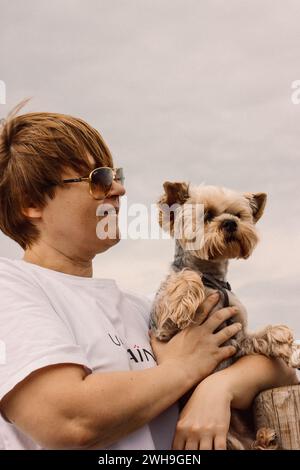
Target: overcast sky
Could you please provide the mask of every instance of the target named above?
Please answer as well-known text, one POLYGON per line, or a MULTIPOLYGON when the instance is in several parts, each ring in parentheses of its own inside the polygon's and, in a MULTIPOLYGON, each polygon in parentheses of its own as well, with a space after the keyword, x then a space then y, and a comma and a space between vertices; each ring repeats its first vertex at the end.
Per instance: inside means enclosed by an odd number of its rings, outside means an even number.
MULTIPOLYGON (((101 132, 113 152, 115 164, 125 168, 128 203, 137 202, 149 205, 158 199, 164 180, 180 180, 226 186, 241 191, 264 191, 268 193, 267 209, 259 224, 261 243, 249 260, 232 261, 228 278, 235 291, 248 308, 250 326, 284 322, 292 326, 300 339, 300 218, 299 184, 300 106, 291 103, 292 82, 300 78, 299 48, 300 40, 300 2, 296 0, 99 0, 0 0, 0 79, 5 81, 7 88, 7 105, 0 105, 0 118, 23 97, 34 97, 25 111, 50 111, 71 114, 84 118, 101 132)), ((95 277, 115 277, 122 287, 147 294, 154 292, 167 271, 173 256, 173 242, 169 240, 124 240, 111 250, 94 258, 95 277)), ((15 243, 0 235, 0 256, 21 257, 22 252, 15 243)))

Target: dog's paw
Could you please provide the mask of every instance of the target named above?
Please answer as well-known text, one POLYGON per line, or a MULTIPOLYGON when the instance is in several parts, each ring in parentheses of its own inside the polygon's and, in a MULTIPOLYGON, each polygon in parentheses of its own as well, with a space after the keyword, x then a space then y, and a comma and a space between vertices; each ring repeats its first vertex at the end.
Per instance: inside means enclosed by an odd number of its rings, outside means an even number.
POLYGON ((267 334, 273 344, 286 344, 290 346, 291 346, 294 340, 293 334, 289 327, 285 325, 274 325, 276 326, 272 326, 268 327, 267 334))
POLYGON ((300 368, 300 345, 294 343, 292 346, 292 352, 288 362, 289 367, 296 368, 300 368))
POLYGON ((277 325, 275 326, 267 326, 260 332, 246 336, 242 341, 241 346, 241 350, 237 355, 262 354, 271 358, 280 358, 284 360, 287 365, 296 364, 292 367, 298 367, 297 365, 300 359, 298 347, 294 343, 294 339, 292 331, 286 325, 277 325))
POLYGON ((263 427, 258 430, 256 435, 256 439, 252 444, 251 448, 254 450, 274 450, 278 449, 278 445, 277 441, 276 432, 272 429, 263 427))
POLYGON ((274 326, 268 327, 266 336, 267 336, 267 355, 271 357, 277 357, 282 359, 288 364, 289 364, 293 351, 293 345, 294 339, 292 331, 287 326, 283 325, 274 326))

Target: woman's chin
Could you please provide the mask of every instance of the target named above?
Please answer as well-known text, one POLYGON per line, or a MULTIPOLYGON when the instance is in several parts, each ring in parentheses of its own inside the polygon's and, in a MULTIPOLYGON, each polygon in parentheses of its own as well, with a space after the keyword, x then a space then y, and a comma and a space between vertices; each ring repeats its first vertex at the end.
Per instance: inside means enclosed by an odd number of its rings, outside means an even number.
POLYGON ((116 234, 112 237, 107 236, 106 238, 100 239, 98 237, 97 241, 97 245, 96 252, 98 254, 103 252, 107 250, 115 245, 120 241, 121 237, 119 230, 118 230, 116 234))

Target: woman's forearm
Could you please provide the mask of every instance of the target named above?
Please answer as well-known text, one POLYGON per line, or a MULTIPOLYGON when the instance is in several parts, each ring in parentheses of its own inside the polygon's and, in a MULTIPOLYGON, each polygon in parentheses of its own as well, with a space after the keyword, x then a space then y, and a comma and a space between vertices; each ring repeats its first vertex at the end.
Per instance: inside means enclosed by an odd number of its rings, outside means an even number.
POLYGON ((249 355, 241 358, 231 366, 216 373, 221 375, 220 379, 227 385, 231 398, 231 404, 233 408, 244 409, 250 406, 253 400, 258 393, 266 389, 292 384, 297 384, 298 380, 294 369, 289 368, 281 359, 270 359, 261 355, 249 355))
POLYGON ((83 393, 85 406, 83 416, 90 433, 94 438, 87 448, 91 449, 108 446, 144 425, 150 421, 178 400, 182 394, 188 390, 190 386, 184 371, 164 365, 160 365, 152 368, 139 371, 125 372, 116 372, 101 374, 92 374, 87 377, 84 385, 85 393, 83 393))
POLYGON ((264 389, 298 383, 294 370, 287 367, 281 360, 269 359, 265 356, 251 355, 242 358, 226 369, 213 373, 201 382, 196 388, 181 413, 177 426, 172 449, 180 450, 185 449, 227 449, 226 440, 231 418, 231 408, 245 409, 249 407, 257 394, 264 389))

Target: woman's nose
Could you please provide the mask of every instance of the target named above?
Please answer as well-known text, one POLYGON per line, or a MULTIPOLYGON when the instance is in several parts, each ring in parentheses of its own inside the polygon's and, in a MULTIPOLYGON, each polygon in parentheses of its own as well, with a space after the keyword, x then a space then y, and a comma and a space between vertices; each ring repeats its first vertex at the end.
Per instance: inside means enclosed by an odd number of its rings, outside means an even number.
POLYGON ((124 186, 120 183, 115 181, 113 181, 112 186, 109 192, 109 196, 121 196, 125 195, 126 191, 124 186))

